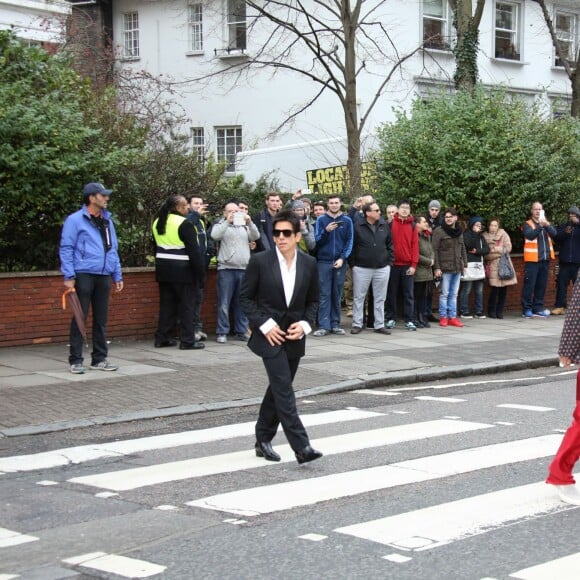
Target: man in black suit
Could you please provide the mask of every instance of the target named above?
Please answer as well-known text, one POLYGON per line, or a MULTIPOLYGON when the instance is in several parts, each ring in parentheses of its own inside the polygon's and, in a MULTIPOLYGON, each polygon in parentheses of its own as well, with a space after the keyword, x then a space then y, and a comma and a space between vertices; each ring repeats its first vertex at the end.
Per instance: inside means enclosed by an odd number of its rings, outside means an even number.
POLYGON ((312 331, 311 326, 315 322, 319 299, 318 277, 316 260, 298 249, 298 243, 301 238, 299 221, 292 211, 281 211, 272 220, 275 249, 253 255, 246 269, 241 289, 240 304, 249 320, 252 332, 248 345, 253 352, 262 358, 269 380, 269 384, 262 402, 256 427, 256 455, 270 461, 280 461, 280 456, 273 449, 271 444, 280 423, 299 463, 305 463, 320 458, 323 454, 311 448, 306 431, 298 415, 292 383, 305 349, 305 336, 312 331))

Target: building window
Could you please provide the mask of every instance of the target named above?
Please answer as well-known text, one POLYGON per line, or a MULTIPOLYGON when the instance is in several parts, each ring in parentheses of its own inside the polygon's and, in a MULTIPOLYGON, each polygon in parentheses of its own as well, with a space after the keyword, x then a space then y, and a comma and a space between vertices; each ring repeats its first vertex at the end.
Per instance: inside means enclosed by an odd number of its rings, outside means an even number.
POLYGON ((123 57, 130 59, 139 57, 139 29, 138 12, 132 12, 123 14, 123 36, 124 40, 123 51, 123 57))
POLYGON ((203 127, 191 127, 192 145, 192 150, 194 155, 199 162, 202 163, 205 161, 205 136, 203 127))
POLYGON ((188 5, 188 18, 189 40, 189 51, 196 52, 203 51, 203 38, 202 15, 203 15, 201 3, 197 3, 188 5))
POLYGON ((449 12, 447 0, 423 0, 423 44, 424 48, 443 50, 450 50, 448 16, 449 12))
POLYGON ((245 0, 227 0, 227 16, 228 38, 228 48, 231 50, 246 50, 246 31, 247 27, 246 18, 246 4, 245 0))
MULTIPOLYGON (((577 23, 578 19, 577 15, 569 12, 560 11, 556 11, 554 21, 555 28, 557 37, 561 52, 561 56, 565 59, 573 66, 576 59, 577 33, 577 23)), ((563 66, 561 58, 557 54, 555 57, 555 66, 559 67, 563 66)))
POLYGON ((496 2, 495 9, 495 58, 514 60, 521 60, 521 55, 520 46, 521 42, 520 25, 520 4, 511 2, 496 2))
POLYGON ((220 162, 226 162, 226 172, 231 173, 236 172, 236 154, 242 151, 242 128, 238 126, 239 127, 220 127, 216 128, 217 146, 217 160, 220 162))

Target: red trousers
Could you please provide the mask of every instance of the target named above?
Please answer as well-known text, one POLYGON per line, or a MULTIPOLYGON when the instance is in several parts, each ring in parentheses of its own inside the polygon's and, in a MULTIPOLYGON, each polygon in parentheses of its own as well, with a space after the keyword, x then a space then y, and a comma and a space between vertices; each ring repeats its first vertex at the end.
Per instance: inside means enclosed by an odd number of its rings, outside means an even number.
POLYGON ((572 474, 574 466, 580 457, 580 368, 577 373, 576 388, 576 406, 573 415, 573 420, 571 425, 566 432, 555 457, 549 468, 549 475, 546 483, 557 485, 566 485, 576 483, 572 474))

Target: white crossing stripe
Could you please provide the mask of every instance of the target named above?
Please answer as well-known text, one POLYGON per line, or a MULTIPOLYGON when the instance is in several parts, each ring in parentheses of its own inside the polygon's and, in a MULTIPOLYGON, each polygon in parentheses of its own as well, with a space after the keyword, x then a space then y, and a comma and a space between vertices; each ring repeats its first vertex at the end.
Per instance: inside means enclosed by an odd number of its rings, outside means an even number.
POLYGON ((413 397, 417 400, 428 401, 444 402, 455 403, 464 402, 467 400, 458 398, 446 397, 424 396, 416 396, 418 397, 413 397))
POLYGON ((28 535, 17 532, 4 528, 0 528, 0 548, 9 547, 38 540, 38 538, 33 536, 28 535))
MULTIPOLYGON (((192 430, 179 433, 154 436, 100 444, 87 445, 65 448, 41 453, 0 458, 0 471, 10 472, 31 471, 81 463, 102 458, 122 456, 149 451, 210 442, 251 435, 254 433, 255 421, 199 430, 192 430)), ((306 427, 342 422, 361 420, 375 417, 384 416, 384 413, 358 410, 339 410, 323 413, 301 415, 302 422, 306 427)))
POLYGON ((438 479, 454 475, 552 455, 562 439, 557 434, 532 438, 473 448, 381 466, 303 480, 287 482, 215 495, 188 502, 186 505, 247 516, 253 516, 280 511, 330 500, 423 481, 438 479))
POLYGON ((510 577, 522 580, 545 580, 549 579, 566 580, 577 580, 580 576, 580 553, 577 553, 538 565, 521 570, 510 575, 510 577))
POLYGON ((519 520, 564 511, 575 508, 560 501, 554 487, 541 482, 485 494, 362 523, 335 529, 334 531, 379 543, 395 548, 416 551, 431 549, 500 528, 519 520))
POLYGON ((167 567, 156 564, 132 558, 101 552, 96 552, 62 560, 62 562, 74 568, 98 570, 107 573, 130 578, 147 578, 162 573, 167 567))
MULTIPOLYGON (((71 478, 70 482, 116 491, 128 490, 175 481, 260 467, 273 467, 272 463, 254 456, 253 450, 252 450, 179 461, 93 475, 71 478)), ((378 447, 439 436, 455 434, 482 429, 493 428, 492 425, 472 422, 440 419, 436 420, 345 434, 317 440, 315 445, 321 449, 325 455, 330 455, 378 447)), ((288 445, 281 445, 276 448, 282 457, 281 463, 296 461, 288 445)))
POLYGON ((507 408, 520 410, 524 410, 536 412, 541 412, 554 411, 554 408, 539 406, 528 405, 514 404, 500 404, 496 406, 499 408, 507 408))

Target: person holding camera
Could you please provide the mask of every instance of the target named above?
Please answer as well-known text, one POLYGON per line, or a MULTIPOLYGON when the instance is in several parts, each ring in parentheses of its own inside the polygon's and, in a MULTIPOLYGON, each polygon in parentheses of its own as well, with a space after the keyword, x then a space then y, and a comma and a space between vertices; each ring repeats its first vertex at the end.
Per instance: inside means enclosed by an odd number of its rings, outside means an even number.
POLYGON ((557 234, 556 230, 546 219, 542 204, 534 201, 531 208, 531 217, 521 226, 524 237, 524 280, 521 299, 524 318, 545 318, 550 315, 550 311, 544 308, 544 300, 547 284, 550 261, 555 259, 555 255, 552 240, 557 234))
POLYGON ((567 290, 570 283, 574 284, 578 274, 580 263, 580 209, 576 206, 571 206, 568 211, 568 221, 557 228, 557 233, 554 238, 559 246, 559 267, 557 279, 557 290, 554 309, 550 312, 554 315, 560 315, 565 314, 567 303, 567 290))
POLYGON ((344 335, 345 331, 340 327, 341 299, 346 273, 347 259, 352 251, 354 235, 352 220, 341 211, 341 198, 337 195, 331 195, 328 199, 328 211, 317 219, 315 231, 315 235, 320 289, 320 303, 318 317, 319 329, 313 333, 313 336, 319 337, 331 334, 344 335))
POLYGON ((229 201, 224 208, 224 217, 211 228, 211 236, 214 241, 219 242, 219 248, 217 256, 217 299, 218 307, 217 316, 216 341, 221 344, 226 343, 230 328, 230 307, 233 311, 234 331, 238 339, 244 341, 248 341, 248 320, 240 308, 239 299, 241 285, 243 276, 250 259, 250 242, 260 239, 260 233, 248 214, 242 212, 237 204, 229 201))
POLYGON ((306 210, 304 202, 301 200, 296 200, 291 203, 291 208, 295 215, 300 221, 300 229, 301 237, 298 243, 298 247, 303 251, 307 253, 313 252, 316 246, 314 227, 308 222, 306 210))

